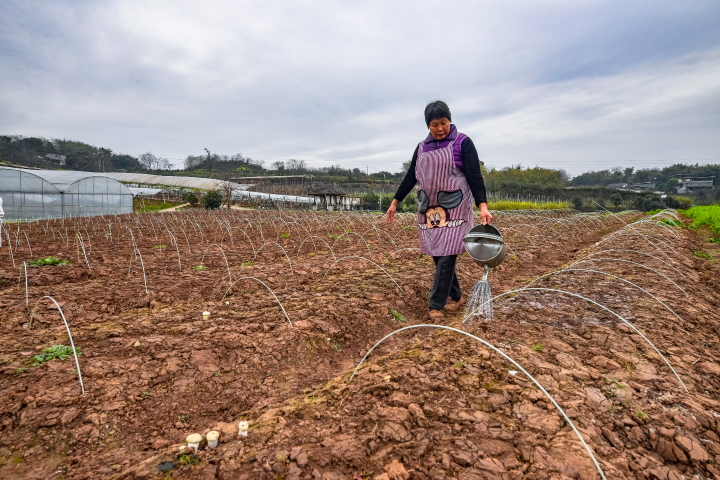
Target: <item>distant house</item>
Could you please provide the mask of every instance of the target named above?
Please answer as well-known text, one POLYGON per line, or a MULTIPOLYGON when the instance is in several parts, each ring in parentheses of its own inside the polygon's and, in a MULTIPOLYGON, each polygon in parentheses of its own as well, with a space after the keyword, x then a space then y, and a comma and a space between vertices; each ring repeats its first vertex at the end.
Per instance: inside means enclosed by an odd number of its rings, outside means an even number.
POLYGON ((714 177, 698 177, 682 176, 678 175, 677 178, 679 185, 676 193, 680 194, 684 194, 700 190, 714 190, 714 177))
POLYGON ((649 189, 654 191, 656 190, 656 186, 654 182, 643 182, 641 183, 616 183, 610 184, 606 187, 622 190, 631 191, 638 193, 641 193, 649 189))
POLYGON ((315 199, 315 209, 320 208, 328 211, 341 210, 352 210, 354 207, 362 205, 362 198, 358 197, 352 197, 348 196, 342 191, 336 188, 328 187, 321 187, 309 193, 309 195, 315 199))
POLYGON ((648 189, 655 190, 656 188, 655 182, 643 182, 641 183, 635 183, 631 184, 629 188, 633 190, 634 191, 643 191, 648 189))
POLYGON ((65 166, 66 164, 66 157, 65 155, 53 154, 46 154, 45 157, 50 160, 54 164, 65 166))

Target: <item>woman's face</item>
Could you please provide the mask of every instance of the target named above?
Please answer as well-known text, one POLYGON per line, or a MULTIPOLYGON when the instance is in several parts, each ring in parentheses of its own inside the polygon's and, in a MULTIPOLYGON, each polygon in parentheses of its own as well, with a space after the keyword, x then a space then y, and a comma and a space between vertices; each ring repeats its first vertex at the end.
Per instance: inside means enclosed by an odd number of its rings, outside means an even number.
POLYGON ((445 139, 450 132, 451 123, 446 117, 441 119, 436 119, 431 121, 429 127, 431 133, 434 139, 439 141, 445 139))

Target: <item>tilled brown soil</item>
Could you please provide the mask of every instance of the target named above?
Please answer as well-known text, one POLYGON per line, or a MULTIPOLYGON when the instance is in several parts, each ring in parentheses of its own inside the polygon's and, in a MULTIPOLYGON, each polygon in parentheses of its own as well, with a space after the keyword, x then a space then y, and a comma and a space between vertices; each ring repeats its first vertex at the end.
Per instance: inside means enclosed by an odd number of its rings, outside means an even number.
MULTIPOLYGON (((6 327, 0 337, 2 367, 0 462, 1 478, 466 478, 595 478, 599 475, 587 452, 547 398, 525 376, 493 350, 459 333, 422 326, 395 335, 376 348, 351 382, 350 373, 372 345, 397 328, 427 323, 427 293, 432 283, 433 259, 418 255, 415 233, 372 216, 300 213, 281 217, 269 213, 237 212, 231 215, 194 213, 165 220, 164 214, 120 219, 112 238, 96 224, 52 222, 20 226, 18 237, 10 237, 16 265, 32 256, 19 240, 26 232, 35 257, 53 255, 73 261, 73 266, 28 268, 28 303, 3 242, 1 318, 6 327), (86 394, 82 394, 73 358, 32 367, 27 361, 46 347, 70 343, 57 310, 44 294, 59 301, 77 345, 86 394), (188 433, 221 430, 220 447, 189 455, 178 450, 188 433), (145 294, 140 257, 128 269, 134 245, 126 227, 134 225, 134 241, 142 257, 149 294, 145 294), (250 422, 248 438, 237 436, 239 420, 250 422), (158 232, 166 225, 178 240, 177 246, 158 232), (289 323, 272 294, 250 275, 267 284, 287 312, 289 323), (215 243, 222 246, 234 284, 229 293, 228 268, 215 243), (369 261, 370 255, 397 283, 369 261), (334 245, 332 254, 319 239, 334 245), (81 245, 73 231, 86 236, 81 245), (264 229, 247 226, 260 220, 264 229)), ((502 215, 498 219, 515 254, 490 275, 496 295, 593 254, 570 271, 536 280, 529 290, 497 300, 494 321, 462 326, 462 313, 446 314, 443 324, 466 330, 501 349, 534 376, 566 411, 596 455, 607 478, 711 476, 717 473, 720 352, 718 340, 717 267, 691 252, 709 248, 694 232, 646 223, 617 230, 634 218, 502 215), (634 325, 665 355, 688 389, 687 394, 665 362, 642 337, 601 307, 556 290, 577 293, 604 305, 634 325)), ((465 255, 459 258, 460 283, 467 292, 482 271, 465 255)))

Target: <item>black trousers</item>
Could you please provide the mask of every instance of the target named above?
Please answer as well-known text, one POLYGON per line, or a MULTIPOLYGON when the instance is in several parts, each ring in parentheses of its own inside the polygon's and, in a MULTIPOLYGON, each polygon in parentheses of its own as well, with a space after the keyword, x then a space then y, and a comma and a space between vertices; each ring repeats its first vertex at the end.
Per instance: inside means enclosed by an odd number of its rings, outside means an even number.
POLYGON ((450 255, 448 256, 434 256, 433 259, 436 266, 433 287, 429 303, 429 310, 442 310, 446 304, 448 296, 454 301, 459 301, 462 295, 455 269, 457 255, 450 255))

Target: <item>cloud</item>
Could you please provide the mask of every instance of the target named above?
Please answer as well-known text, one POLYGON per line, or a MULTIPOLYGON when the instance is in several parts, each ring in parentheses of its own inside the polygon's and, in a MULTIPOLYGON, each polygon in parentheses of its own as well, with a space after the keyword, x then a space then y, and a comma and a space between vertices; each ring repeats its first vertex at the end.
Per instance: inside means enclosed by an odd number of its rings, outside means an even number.
MULTIPOLYGON (((629 165, 645 168, 661 167, 682 161, 720 162, 720 65, 720 48, 651 66, 643 66, 625 73, 600 78, 583 78, 530 87, 514 93, 513 107, 507 113, 490 115, 467 125, 465 130, 476 139, 487 162, 494 165, 521 164, 528 166, 540 165, 566 169, 574 175, 587 170, 629 165)), ((467 103, 487 104, 487 99, 478 99, 467 103)))
POLYGON ((205 147, 217 153, 240 153, 269 162, 291 158, 306 159, 312 165, 368 166, 370 170, 398 170, 427 132, 421 114, 426 102, 440 98, 449 102, 459 128, 472 136, 485 162, 499 167, 513 163, 548 165, 575 173, 632 160, 643 166, 668 158, 711 158, 718 150, 718 28, 720 5, 701 1, 680 6, 650 2, 446 2, 350 2, 290 1, 281 3, 221 1, 204 4, 188 0, 168 1, 39 2, 5 1, 0 22, 0 132, 77 139, 135 155, 148 150, 179 163, 188 154, 200 154, 205 147))

